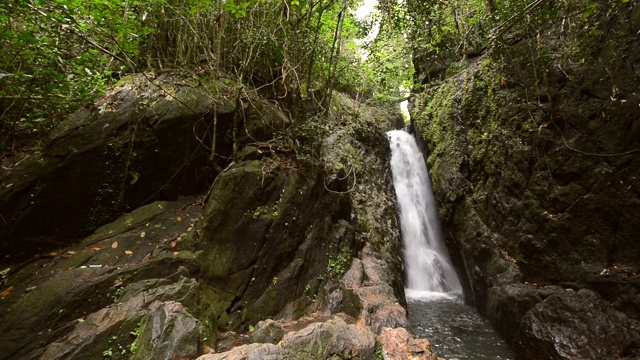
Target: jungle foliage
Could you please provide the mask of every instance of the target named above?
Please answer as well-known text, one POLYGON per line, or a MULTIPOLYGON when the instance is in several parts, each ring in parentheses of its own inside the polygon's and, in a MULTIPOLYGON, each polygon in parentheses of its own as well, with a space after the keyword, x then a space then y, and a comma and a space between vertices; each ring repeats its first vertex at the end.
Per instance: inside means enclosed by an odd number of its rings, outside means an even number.
POLYGON ((0 148, 5 156, 26 142, 46 133, 71 111, 97 97, 124 75, 135 72, 149 72, 151 78, 160 71, 179 69, 192 72, 195 76, 235 77, 235 81, 292 107, 294 111, 321 113, 328 108, 333 89, 339 89, 359 98, 381 100, 399 97, 398 74, 403 73, 410 82, 408 55, 396 52, 398 37, 377 42, 377 48, 366 60, 356 39, 365 38, 376 22, 371 20, 357 21, 353 12, 359 5, 358 0, 144 0, 8 0, 0 3, 0 148))
MULTIPOLYGON (((503 55, 501 49, 527 39, 545 39, 542 35, 559 28, 560 32, 547 37, 547 42, 554 38, 564 47, 574 46, 567 54, 557 54, 571 56, 570 52, 576 52, 577 47, 588 48, 591 40, 597 38, 604 23, 623 14, 631 14, 636 0, 576 0, 562 1, 540 0, 459 0, 453 1, 431 0, 409 0, 405 1, 383 0, 389 26, 401 29, 407 36, 407 42, 410 46, 414 61, 421 69, 425 78, 416 80, 422 84, 434 80, 433 76, 448 68, 453 63, 466 58, 488 53, 498 59, 503 55), (585 39, 569 39, 564 37, 570 28, 583 29, 582 34, 585 39)), ((532 49, 532 57, 539 58, 538 51, 547 44, 538 44, 537 49, 532 49)), ((531 68, 534 72, 542 69, 531 68)))
POLYGON ((150 78, 162 71, 179 69, 193 73, 195 78, 205 76, 232 77, 235 84, 244 84, 244 91, 255 91, 286 106, 295 118, 316 118, 327 111, 334 88, 360 100, 398 103, 413 86, 413 59, 422 77, 416 82, 423 83, 454 62, 536 35, 555 18, 589 30, 599 15, 618 11, 634 1, 630 0, 595 1, 585 0, 557 2, 546 0, 381 0, 372 16, 358 20, 354 13, 363 0, 20 0, 0 1, 0 150, 4 157, 44 136, 49 130, 82 104, 90 102, 124 75, 136 72, 147 72, 150 78))

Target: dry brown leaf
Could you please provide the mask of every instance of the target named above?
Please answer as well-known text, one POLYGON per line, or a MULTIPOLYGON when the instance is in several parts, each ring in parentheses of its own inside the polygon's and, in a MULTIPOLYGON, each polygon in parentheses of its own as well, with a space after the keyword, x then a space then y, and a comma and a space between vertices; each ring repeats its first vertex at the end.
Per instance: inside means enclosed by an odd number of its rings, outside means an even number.
POLYGON ((7 297, 15 288, 15 286, 10 286, 10 287, 4 290, 0 293, 0 297, 3 298, 7 297))
POLYGON ((204 345, 202 350, 202 354, 206 354, 213 353, 216 351, 214 349, 206 345, 204 345))

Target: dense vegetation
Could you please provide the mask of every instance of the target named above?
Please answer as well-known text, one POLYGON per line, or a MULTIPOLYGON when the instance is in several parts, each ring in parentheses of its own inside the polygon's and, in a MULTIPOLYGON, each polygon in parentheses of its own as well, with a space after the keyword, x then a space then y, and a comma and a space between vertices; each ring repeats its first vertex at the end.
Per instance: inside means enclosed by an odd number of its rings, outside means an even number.
POLYGON ((193 0, 25 0, 11 0, 0 3, 0 150, 6 158, 18 148, 38 139, 80 105, 94 99, 125 74, 136 72, 148 72, 150 80, 161 71, 180 69, 191 72, 195 78, 205 76, 228 77, 288 106, 295 118, 309 118, 325 111, 335 88, 356 98, 368 100, 398 101, 412 85, 411 54, 420 66, 427 64, 418 82, 424 83, 454 62, 536 33, 557 13, 559 7, 570 7, 588 25, 594 14, 613 11, 630 0, 596 2, 573 1, 562 4, 543 0, 469 0, 448 2, 436 0, 379 1, 377 12, 363 20, 356 20, 355 11, 363 2, 356 0, 221 0, 215 1, 193 0), (522 31, 509 31, 514 25, 522 31))
POLYGON ((232 77, 235 83, 240 83, 291 106, 290 111, 321 112, 325 110, 335 88, 362 99, 398 99, 401 95, 398 84, 410 80, 410 63, 405 54, 394 50, 398 37, 388 36, 375 42, 376 52, 368 61, 355 40, 365 38, 375 22, 370 19, 358 21, 353 14, 359 2, 351 0, 301 0, 279 1, 255 0, 244 1, 162 0, 141 1, 137 0, 91 1, 67 0, 4 1, 0 6, 0 103, 1 149, 6 157, 24 140, 35 140, 81 104, 94 99, 125 74, 136 72, 148 72, 150 81, 158 72, 177 69, 192 72, 194 77, 205 76, 232 77))

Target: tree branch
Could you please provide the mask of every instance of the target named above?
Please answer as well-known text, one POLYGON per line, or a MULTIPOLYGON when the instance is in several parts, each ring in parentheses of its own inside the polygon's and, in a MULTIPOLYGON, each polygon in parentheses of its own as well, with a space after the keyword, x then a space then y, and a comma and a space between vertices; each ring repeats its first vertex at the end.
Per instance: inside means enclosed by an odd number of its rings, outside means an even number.
POLYGON ((123 59, 117 55, 105 48, 95 42, 84 35, 78 32, 69 25, 64 24, 66 25, 62 25, 62 29, 67 31, 79 37, 100 51, 110 56, 126 65, 127 65, 127 62, 123 59))

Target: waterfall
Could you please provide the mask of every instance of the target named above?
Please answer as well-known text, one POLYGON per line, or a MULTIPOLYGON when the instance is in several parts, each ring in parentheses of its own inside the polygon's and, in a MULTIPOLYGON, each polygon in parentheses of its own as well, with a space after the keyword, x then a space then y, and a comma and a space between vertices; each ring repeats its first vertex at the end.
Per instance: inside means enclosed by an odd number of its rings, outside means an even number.
POLYGON ((491 327, 488 321, 482 318, 475 309, 464 304, 460 281, 452 265, 442 237, 437 210, 425 161, 414 137, 404 131, 391 131, 387 133, 391 149, 391 167, 397 199, 402 235, 405 266, 407 307, 412 330, 418 338, 427 338, 438 356, 447 359, 514 359, 513 352, 506 343, 491 327))
POLYGON ((406 278, 406 297, 434 297, 445 296, 452 293, 461 294, 462 289, 458 276, 453 268, 445 245, 442 237, 437 210, 425 161, 414 137, 410 134, 401 130, 395 130, 387 133, 391 148, 391 168, 393 175, 393 180, 396 193, 402 233, 406 278))

